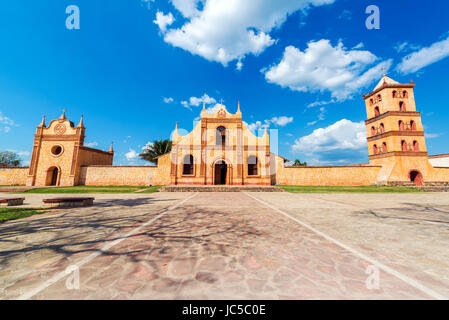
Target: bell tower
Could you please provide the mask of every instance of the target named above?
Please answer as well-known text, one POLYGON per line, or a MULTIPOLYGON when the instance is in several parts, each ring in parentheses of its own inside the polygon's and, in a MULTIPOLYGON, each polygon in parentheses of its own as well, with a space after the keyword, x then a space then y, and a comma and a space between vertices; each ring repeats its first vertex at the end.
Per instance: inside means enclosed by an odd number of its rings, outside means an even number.
POLYGON ((403 184, 414 183, 421 186, 426 181, 432 181, 434 171, 428 159, 423 127, 421 120, 421 113, 416 110, 413 81, 409 84, 401 84, 384 75, 373 91, 364 97, 367 115, 366 125, 370 164, 382 166, 378 179, 379 183, 390 184, 403 184))

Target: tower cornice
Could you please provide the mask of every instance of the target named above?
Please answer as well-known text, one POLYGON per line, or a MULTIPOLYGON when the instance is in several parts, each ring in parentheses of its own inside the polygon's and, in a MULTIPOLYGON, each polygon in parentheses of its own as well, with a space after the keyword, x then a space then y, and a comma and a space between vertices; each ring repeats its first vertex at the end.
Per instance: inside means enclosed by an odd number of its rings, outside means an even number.
POLYGON ((376 117, 366 120, 365 119, 365 124, 370 124, 379 120, 381 120, 389 116, 417 116, 417 117, 421 115, 421 112, 417 111, 388 111, 376 117))
POLYGON ((366 95, 363 96, 364 101, 365 100, 369 98, 379 92, 387 88, 414 88, 415 84, 413 83, 409 84, 385 84, 379 88, 366 95))
POLYGON ((367 138, 368 142, 376 141, 382 139, 384 139, 391 136, 409 136, 407 137, 414 136, 424 136, 424 131, 410 130, 405 130, 401 131, 391 131, 380 134, 373 136, 367 138))

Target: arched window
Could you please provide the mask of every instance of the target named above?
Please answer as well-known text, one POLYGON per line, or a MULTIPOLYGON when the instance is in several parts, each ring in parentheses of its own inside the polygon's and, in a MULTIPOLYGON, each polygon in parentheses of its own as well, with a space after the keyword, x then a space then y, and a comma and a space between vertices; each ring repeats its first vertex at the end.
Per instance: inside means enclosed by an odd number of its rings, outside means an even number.
POLYGON ((376 130, 374 126, 372 126, 371 129, 371 134, 372 136, 376 135, 376 130))
POLYGON ((186 175, 193 175, 194 171, 194 159, 192 155, 186 155, 183 160, 183 174, 186 175))
POLYGON ((406 106, 404 102, 402 100, 399 104, 399 110, 402 111, 406 111, 406 106))
POLYGON ((403 98, 408 98, 408 92, 407 91, 403 91, 403 98))
POLYGON ((379 102, 382 101, 382 98, 380 94, 377 96, 379 102))
POLYGON ((398 124, 399 124, 399 129, 400 131, 404 131, 405 129, 404 123, 401 119, 398 124))
POLYGON ((416 122, 412 120, 410 122, 410 126, 411 130, 416 131, 416 122))
POLYGON ((383 142, 382 148, 382 152, 384 153, 388 152, 388 150, 386 142, 383 142))
POLYGON ((258 174, 257 161, 257 157, 252 155, 248 157, 248 175, 256 175, 258 174))
POLYGON ((413 141, 413 150, 415 151, 419 151, 419 143, 417 141, 413 141))
POLYGON ((226 146, 226 129, 222 126, 221 126, 216 129, 216 145, 226 146))
POLYGON ((408 151, 407 144, 405 140, 402 140, 401 143, 401 150, 404 151, 408 151))
POLYGON ((381 133, 385 133, 385 127, 383 123, 381 123, 380 126, 380 131, 381 133))
POLYGON ((374 101, 371 97, 370 101, 370 105, 373 105, 374 103, 374 101))
POLYGON ((378 148, 376 144, 374 144, 373 147, 373 154, 377 154, 378 152, 378 148))
POLYGON ((393 91, 392 96, 393 94, 393 98, 396 98, 397 96, 397 91, 393 91))
POLYGON ((376 117, 380 115, 380 111, 379 107, 375 107, 374 112, 376 117))

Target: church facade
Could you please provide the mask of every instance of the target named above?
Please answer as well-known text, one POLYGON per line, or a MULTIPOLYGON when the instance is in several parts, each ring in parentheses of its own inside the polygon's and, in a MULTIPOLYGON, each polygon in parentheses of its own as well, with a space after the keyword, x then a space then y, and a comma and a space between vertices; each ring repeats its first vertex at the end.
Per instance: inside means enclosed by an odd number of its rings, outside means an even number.
POLYGON ((25 184, 29 186, 116 185, 237 185, 341 185, 345 186, 384 185, 406 185, 445 184, 449 183, 448 155, 428 156, 420 111, 415 110, 414 83, 401 84, 384 75, 372 92, 363 96, 367 113, 366 128, 369 163, 340 166, 317 166, 295 167, 285 165, 288 160, 270 151, 270 139, 266 126, 263 135, 255 136, 243 121, 239 103, 236 113, 231 113, 221 104, 213 114, 207 114, 204 104, 199 121, 190 133, 181 136, 176 125, 172 138, 173 144, 171 152, 159 157, 157 166, 113 166, 113 146, 107 151, 84 147, 85 129, 82 118, 77 126, 66 118, 65 113, 58 119, 51 121, 47 127, 45 117, 36 129, 30 166, 25 168, 0 168, 0 185, 25 184))
POLYGON ((222 104, 213 114, 207 114, 204 104, 201 114, 201 119, 191 132, 184 136, 180 136, 176 127, 172 138, 173 144, 171 153, 162 157, 170 158, 170 184, 177 185, 270 185, 270 148, 268 132, 266 126, 263 136, 257 137, 249 130, 243 122, 239 104, 236 114, 230 114, 222 104))

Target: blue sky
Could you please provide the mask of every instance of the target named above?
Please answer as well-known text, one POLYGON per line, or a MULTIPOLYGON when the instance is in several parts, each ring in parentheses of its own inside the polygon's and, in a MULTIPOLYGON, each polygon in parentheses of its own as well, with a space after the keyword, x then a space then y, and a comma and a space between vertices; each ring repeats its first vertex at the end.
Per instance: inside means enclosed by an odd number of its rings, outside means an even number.
POLYGON ((446 96, 449 83, 449 2, 441 0, 426 6, 418 0, 377 1, 333 0, 255 0, 251 1, 223 0, 129 0, 125 1, 75 0, 67 1, 42 0, 38 1, 1 1, 0 10, 0 150, 13 150, 20 153, 25 163, 29 161, 35 128, 45 113, 48 120, 57 118, 65 108, 69 119, 77 123, 83 114, 86 127, 86 144, 106 150, 114 140, 115 164, 143 164, 135 157, 149 141, 169 138, 177 120, 180 127, 190 131, 201 110, 203 99, 211 109, 221 98, 230 112, 235 112, 239 100, 245 122, 255 131, 267 122, 271 130, 278 130, 279 153, 290 159, 298 158, 313 164, 347 164, 367 161, 367 149, 363 125, 366 115, 362 94, 372 90, 386 69, 389 76, 402 83, 416 82, 415 97, 425 128, 429 154, 447 153, 449 107, 446 96), (376 4, 380 10, 380 30, 368 30, 365 25, 367 5, 376 4), (80 10, 80 30, 66 29, 66 8, 76 4, 80 10))

